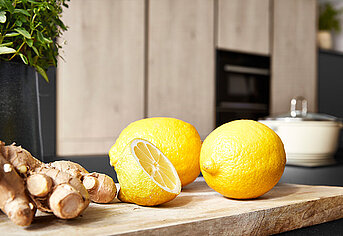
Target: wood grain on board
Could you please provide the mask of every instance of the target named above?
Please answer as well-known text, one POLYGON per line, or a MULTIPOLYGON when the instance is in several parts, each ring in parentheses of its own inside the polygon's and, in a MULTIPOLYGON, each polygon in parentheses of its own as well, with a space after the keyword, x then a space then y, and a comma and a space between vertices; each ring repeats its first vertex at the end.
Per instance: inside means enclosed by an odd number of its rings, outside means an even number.
POLYGON ((198 180, 184 188, 182 192, 177 198, 170 202, 157 207, 144 207, 133 204, 121 203, 117 200, 111 204, 91 204, 81 217, 73 220, 62 220, 46 214, 40 214, 29 228, 23 228, 15 225, 4 215, 0 215, 0 232, 4 232, 8 235, 105 235, 119 235, 123 234, 134 235, 196 235, 205 234, 216 235, 220 234, 229 235, 265 235, 272 234, 343 218, 343 187, 313 186, 285 184, 279 184, 266 194, 254 200, 235 200, 226 198, 209 188, 201 177, 198 180))

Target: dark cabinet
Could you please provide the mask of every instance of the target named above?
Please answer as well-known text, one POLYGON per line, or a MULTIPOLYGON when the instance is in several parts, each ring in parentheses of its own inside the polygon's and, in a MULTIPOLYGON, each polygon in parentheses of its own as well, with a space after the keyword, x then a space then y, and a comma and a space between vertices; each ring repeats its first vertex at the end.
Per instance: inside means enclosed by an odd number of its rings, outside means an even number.
MULTIPOLYGON (((319 112, 335 116, 343 119, 343 53, 329 50, 319 50, 318 57, 318 108, 319 112)), ((340 143, 340 149, 343 149, 343 132, 341 132, 340 143)))

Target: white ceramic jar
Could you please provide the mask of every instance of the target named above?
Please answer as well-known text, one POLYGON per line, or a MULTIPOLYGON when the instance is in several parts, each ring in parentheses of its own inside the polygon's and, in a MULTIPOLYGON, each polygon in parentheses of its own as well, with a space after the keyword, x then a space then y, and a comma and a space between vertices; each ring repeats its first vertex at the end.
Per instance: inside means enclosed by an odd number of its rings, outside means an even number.
POLYGON ((307 113, 307 100, 301 97, 291 99, 291 112, 284 115, 273 117, 268 117, 259 121, 274 130, 279 136, 284 143, 287 160, 287 164, 306 166, 319 166, 332 164, 335 162, 333 157, 338 148, 340 131, 343 125, 341 120, 335 117, 323 114, 313 113, 307 113), (302 105, 301 110, 297 110, 296 106, 301 102, 302 105))

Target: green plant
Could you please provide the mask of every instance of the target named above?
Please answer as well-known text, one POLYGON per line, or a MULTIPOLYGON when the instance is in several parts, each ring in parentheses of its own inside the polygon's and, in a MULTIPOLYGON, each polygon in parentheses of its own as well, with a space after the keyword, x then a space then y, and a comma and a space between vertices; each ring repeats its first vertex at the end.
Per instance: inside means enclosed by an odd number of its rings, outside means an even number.
POLYGON ((331 3, 326 3, 319 6, 319 30, 327 30, 331 31, 339 32, 341 28, 340 27, 340 22, 339 18, 338 18, 342 11, 343 10, 338 10, 333 7, 331 3))
POLYGON ((35 67, 37 71, 42 75, 44 79, 48 81, 46 70, 51 66, 56 66, 59 53, 58 50, 61 46, 56 40, 67 28, 61 20, 61 16, 63 7, 68 7, 67 0, 0 0, 0 60, 22 62, 28 65, 35 67))

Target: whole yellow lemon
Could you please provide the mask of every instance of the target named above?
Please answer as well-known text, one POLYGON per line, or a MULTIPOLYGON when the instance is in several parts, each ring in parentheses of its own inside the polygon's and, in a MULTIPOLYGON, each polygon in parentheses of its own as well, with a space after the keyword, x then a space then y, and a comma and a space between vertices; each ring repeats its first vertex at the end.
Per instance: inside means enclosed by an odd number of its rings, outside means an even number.
POLYGON ((281 178, 285 167, 286 160, 286 156, 283 143, 275 132, 261 123, 250 120, 238 120, 224 124, 216 129, 205 139, 201 149, 200 160, 201 171, 207 184, 216 191, 229 198, 242 199, 247 199, 256 198, 264 194, 273 188, 281 178))
POLYGON ((159 149, 170 161, 174 166, 181 181, 182 186, 185 186, 195 180, 200 173, 200 167, 199 162, 201 146, 201 140, 197 131, 193 125, 176 118, 160 117, 155 117, 153 118, 149 118, 138 120, 128 125, 121 133, 115 143, 110 149, 109 153, 111 165, 113 166, 121 155, 125 147, 135 138, 140 138, 149 141, 159 149))

